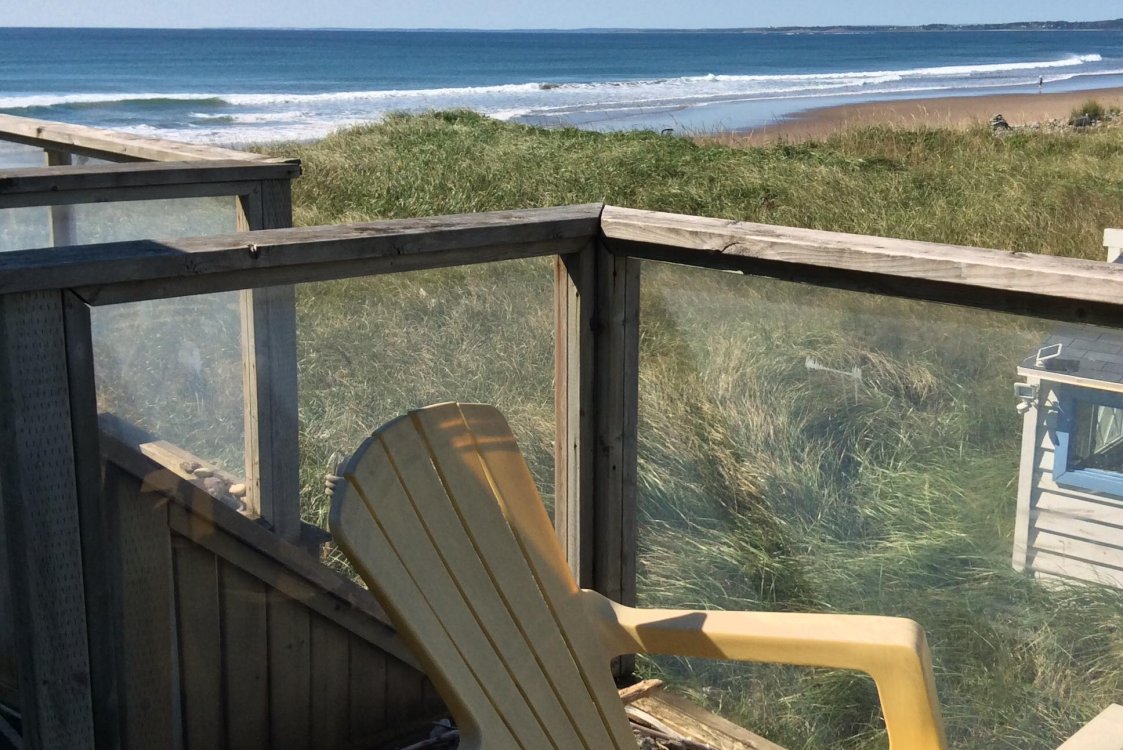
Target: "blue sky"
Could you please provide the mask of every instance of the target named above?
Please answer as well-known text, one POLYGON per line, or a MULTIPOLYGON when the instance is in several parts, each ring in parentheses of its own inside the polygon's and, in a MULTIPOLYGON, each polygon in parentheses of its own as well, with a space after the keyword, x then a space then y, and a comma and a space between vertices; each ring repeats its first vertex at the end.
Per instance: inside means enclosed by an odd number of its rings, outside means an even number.
POLYGON ((115 26, 166 27, 262 26, 266 27, 447 28, 573 28, 588 27, 679 28, 789 25, 962 23, 1028 20, 1098 20, 1123 16, 1123 0, 1018 0, 1014 2, 988 2, 984 0, 944 0, 938 3, 901 0, 706 0, 619 0, 610 3, 603 0, 389 0, 235 0, 11 0, 1 0, 0 25, 25 26, 115 26))

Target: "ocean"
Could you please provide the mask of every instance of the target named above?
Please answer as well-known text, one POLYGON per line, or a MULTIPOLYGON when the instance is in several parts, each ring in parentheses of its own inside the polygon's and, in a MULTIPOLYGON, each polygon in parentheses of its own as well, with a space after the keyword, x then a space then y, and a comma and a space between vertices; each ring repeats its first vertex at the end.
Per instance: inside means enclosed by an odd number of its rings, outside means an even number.
POLYGON ((798 33, 690 32, 486 32, 464 31, 0 29, 0 112, 95 126, 176 139, 234 145, 268 141, 316 139, 344 126, 377 120, 390 112, 469 108, 499 119, 532 124, 597 129, 647 128, 694 132, 752 128, 814 107, 879 99, 1035 91, 1041 78, 1047 91, 1123 85, 1123 33, 1080 31, 798 33))

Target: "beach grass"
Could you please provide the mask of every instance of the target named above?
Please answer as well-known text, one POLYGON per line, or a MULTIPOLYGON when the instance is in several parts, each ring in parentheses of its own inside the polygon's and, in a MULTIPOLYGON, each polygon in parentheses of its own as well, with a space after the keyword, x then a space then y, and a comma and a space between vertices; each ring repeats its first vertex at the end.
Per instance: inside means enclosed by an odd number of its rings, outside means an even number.
MULTIPOLYGON (((1051 329, 1043 321, 657 264, 644 264, 641 345, 639 597, 644 605, 882 613, 915 617, 929 632, 951 747, 1052 749, 1123 692, 1123 593, 1102 587, 1045 588, 1010 568, 1020 429, 1011 394, 1015 366, 1051 329), (808 357, 843 373, 859 368, 860 378, 807 369, 808 357)), ((1019 132, 999 139, 983 128, 963 132, 873 127, 842 132, 823 140, 743 149, 655 134, 535 129, 452 112, 390 118, 313 143, 272 146, 269 151, 303 159, 305 173, 294 190, 296 221, 304 225, 591 202, 804 227, 1100 259, 1102 230, 1123 215, 1123 131, 1109 126, 1086 133, 1019 132)), ((551 266, 540 260, 300 286, 298 292, 303 504, 307 519, 323 522, 322 474, 364 433, 409 406, 447 399, 492 401, 509 413, 539 484, 549 490, 553 451, 551 266)), ((830 747, 867 750, 886 746, 871 682, 844 672, 664 659, 643 661, 641 667, 791 750, 830 747)))

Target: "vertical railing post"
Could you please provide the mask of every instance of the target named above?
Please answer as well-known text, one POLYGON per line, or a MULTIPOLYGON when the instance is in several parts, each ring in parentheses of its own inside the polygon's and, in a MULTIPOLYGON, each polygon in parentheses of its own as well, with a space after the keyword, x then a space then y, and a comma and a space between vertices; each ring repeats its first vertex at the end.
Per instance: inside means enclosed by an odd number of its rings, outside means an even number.
MULTIPOLYGON (((76 244, 76 236, 73 215, 73 208, 69 205, 53 205, 49 207, 50 221, 50 246, 57 247, 76 244)), ((66 151, 46 150, 45 155, 47 167, 62 166, 70 166, 73 162, 72 155, 66 151)))
POLYGON ((592 241, 586 249, 574 254, 558 256, 555 263, 555 408, 556 434, 554 523, 559 542, 578 585, 584 588, 594 588, 594 506, 593 483, 595 458, 594 447, 593 357, 594 341, 592 322, 596 293, 596 267, 597 247, 592 241))
MULTIPOLYGON (((580 586, 596 589, 617 602, 635 605, 637 437, 638 415, 639 260, 614 256, 598 241, 584 251, 558 258, 556 269, 556 405, 557 437, 555 526, 572 571, 580 586)), ((626 657, 613 665, 618 674, 630 672, 634 661, 626 657)))
MULTIPOLYGON (((245 411, 245 453, 248 505, 283 538, 297 543, 301 536, 298 429, 295 289, 292 285, 246 290, 241 293, 243 372, 245 411)), ((241 231, 289 227, 292 223, 291 190, 288 180, 262 181, 258 190, 239 199, 239 227, 241 231)))
MULTIPOLYGON (((88 425, 75 420, 70 403, 63 295, 56 291, 4 295, 0 299, 0 503, 14 614, 24 744, 30 748, 94 748, 96 743, 88 630, 79 500, 91 488, 79 486, 88 474, 79 465, 78 446, 85 455, 90 447, 88 425)), ((92 450, 97 451, 94 433, 92 450)))
POLYGON ((594 319, 594 397, 596 406, 594 484, 595 514, 594 586, 597 590, 614 600, 630 606, 635 604, 637 431, 638 414, 639 260, 613 255, 601 245, 597 253, 596 313, 594 319))

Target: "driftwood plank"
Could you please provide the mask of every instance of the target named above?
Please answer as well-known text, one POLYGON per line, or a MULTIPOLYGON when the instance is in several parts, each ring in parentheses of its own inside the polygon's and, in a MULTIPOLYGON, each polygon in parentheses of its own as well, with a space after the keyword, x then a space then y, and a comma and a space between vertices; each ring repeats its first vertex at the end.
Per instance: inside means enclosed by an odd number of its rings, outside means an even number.
POLYGON ((269 680, 271 739, 273 746, 299 750, 310 747, 311 737, 310 697, 311 679, 311 652, 310 613, 303 605, 274 590, 270 590, 268 596, 268 638, 271 669, 269 680))
POLYGON ((718 750, 783 750, 785 749, 681 697, 661 689, 656 689, 648 694, 637 699, 630 704, 650 714, 679 734, 704 743, 718 750))
POLYGON ((1119 302, 1123 297, 1123 265, 1006 251, 784 227, 611 207, 605 207, 600 227, 610 251, 629 256, 742 271, 849 288, 864 288, 898 296, 946 301, 992 309, 1007 309, 1060 317, 1119 321, 1119 302), (984 288, 992 294, 979 294, 984 288))
POLYGON ((267 617, 267 591, 265 585, 256 578, 225 562, 219 562, 224 679, 226 687, 225 702, 227 747, 232 749, 263 750, 270 746, 267 617))
POLYGON ((79 287, 85 301, 102 304, 389 272, 565 253, 583 249, 597 229, 600 205, 588 205, 390 221, 350 225, 268 230, 202 238, 140 241, 60 248, 49 254, 33 250, 0 253, 0 292, 79 287))
POLYGON ((224 747, 224 713, 220 605, 217 560, 212 553, 179 536, 174 536, 172 541, 177 603, 176 612, 180 645, 179 652, 182 686, 186 750, 199 750, 224 747))
POLYGON ((231 159, 270 163, 283 160, 264 155, 231 150, 203 144, 191 144, 128 134, 122 132, 0 114, 0 133, 6 141, 89 156, 110 161, 165 161, 231 159))

